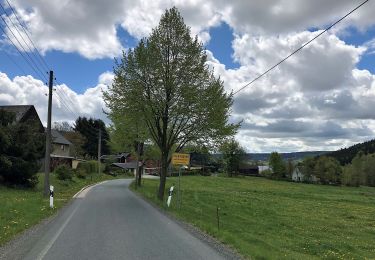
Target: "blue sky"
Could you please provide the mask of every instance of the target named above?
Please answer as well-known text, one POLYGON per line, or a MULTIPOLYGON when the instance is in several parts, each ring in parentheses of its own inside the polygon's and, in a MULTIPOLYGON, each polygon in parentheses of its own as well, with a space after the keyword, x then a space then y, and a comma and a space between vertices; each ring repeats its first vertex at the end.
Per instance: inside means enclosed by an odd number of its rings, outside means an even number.
MULTIPOLYGON (((39 1, 9 0, 30 30, 35 44, 45 53, 44 58, 53 69, 58 82, 67 86, 57 86, 58 90, 69 94, 71 109, 76 113, 70 113, 55 99, 54 121, 74 121, 76 114, 98 117, 110 123, 103 111, 105 107, 102 97, 102 91, 113 78, 114 56, 120 58, 122 50, 136 46, 138 40, 149 35, 158 22, 162 13, 171 3, 177 6, 193 34, 198 36, 212 55, 208 55, 208 63, 221 78, 227 91, 235 90, 247 83, 283 58, 293 50, 315 36, 313 31, 323 28, 354 8, 357 2, 352 0, 330 1, 290 0, 287 5, 278 0, 262 1, 188 1, 183 3, 176 0, 167 1, 159 0, 133 1, 131 5, 125 0, 102 1, 80 0, 79 5, 74 1, 64 0, 64 7, 57 1, 39 1), (238 61, 232 60, 235 52, 238 61)), ((248 152, 324 150, 332 150, 370 139, 375 136, 375 117, 371 108, 375 106, 375 20, 372 12, 375 8, 375 2, 371 1, 342 22, 338 28, 323 36, 297 54, 296 58, 285 63, 235 96, 231 118, 232 122, 242 121, 243 125, 236 137, 248 152)), ((31 70, 24 60, 5 40, 4 35, 0 35, 0 104, 34 104, 42 118, 46 118, 46 90, 38 79, 45 81, 46 76, 44 67, 42 77, 31 70), (22 69, 14 65, 13 59, 22 69)))
MULTIPOLYGON (((77 53, 68 53, 60 51, 52 50, 47 52, 44 57, 47 63, 52 66, 58 83, 64 83, 68 85, 73 89, 79 93, 84 92, 88 87, 92 87, 97 84, 98 76, 105 71, 113 71, 114 59, 109 58, 105 58, 90 60, 77 53)), ((205 47, 209 50, 213 52, 216 58, 225 65, 227 69, 239 68, 239 64, 233 61, 232 55, 233 51, 232 47, 233 31, 226 23, 221 23, 220 25, 212 28, 209 31, 211 39, 205 47)), ((24 74, 9 58, 4 52, 7 52, 16 62, 21 64, 25 71, 36 78, 41 78, 33 70, 29 68, 27 64, 22 57, 14 48, 6 47, 0 54, 1 65, 0 69, 11 77, 24 74)), ((125 30, 118 26, 117 34, 121 43, 129 48, 135 47, 138 41, 125 30)))
MULTIPOLYGON (((47 52, 44 57, 48 64, 53 67, 58 82, 66 84, 79 93, 81 93, 89 87, 93 87, 97 84, 98 76, 105 71, 113 71, 114 59, 108 58, 103 58, 90 60, 75 52, 71 53, 53 50, 47 52)), ((236 69, 241 65, 232 58, 233 51, 232 47, 233 31, 226 22, 224 22, 219 25, 209 29, 210 41, 205 46, 208 50, 212 51, 216 59, 217 59, 229 69, 236 69)), ((27 64, 21 56, 15 49, 8 46, 3 46, 0 52, 0 61, 1 59, 0 69, 11 77, 24 74, 10 59, 5 52, 14 60, 21 65, 25 72, 37 78, 41 77, 29 68, 27 64)), ((348 29, 341 38, 348 44, 359 46, 375 38, 375 25, 364 32, 353 28, 348 29)), ((138 40, 133 37, 125 30, 118 26, 117 34, 122 44, 130 48, 136 46, 138 40)), ((375 54, 366 54, 361 59, 358 65, 358 69, 366 69, 375 74, 375 54)))

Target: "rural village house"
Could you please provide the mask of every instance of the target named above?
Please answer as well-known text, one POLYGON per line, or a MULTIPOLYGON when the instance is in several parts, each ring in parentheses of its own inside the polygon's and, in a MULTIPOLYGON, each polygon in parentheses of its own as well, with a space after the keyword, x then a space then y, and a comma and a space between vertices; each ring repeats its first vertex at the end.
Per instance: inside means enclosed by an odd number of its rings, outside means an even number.
POLYGON ((7 111, 5 112, 10 112, 15 114, 15 123, 22 123, 33 124, 37 127, 36 128, 40 133, 44 133, 44 128, 42 123, 34 106, 32 105, 14 105, 10 106, 0 106, 0 109, 7 111))
POLYGON ((294 169, 292 175, 292 181, 299 182, 310 182, 315 183, 319 180, 315 177, 317 176, 312 175, 311 177, 305 176, 304 175, 301 171, 299 167, 301 166, 297 165, 294 169))
POLYGON ((72 167, 72 162, 74 158, 71 156, 70 152, 72 144, 72 143, 65 138, 59 131, 55 130, 51 130, 52 141, 51 142, 51 170, 55 169, 58 165, 66 164, 67 165, 71 167, 72 167))

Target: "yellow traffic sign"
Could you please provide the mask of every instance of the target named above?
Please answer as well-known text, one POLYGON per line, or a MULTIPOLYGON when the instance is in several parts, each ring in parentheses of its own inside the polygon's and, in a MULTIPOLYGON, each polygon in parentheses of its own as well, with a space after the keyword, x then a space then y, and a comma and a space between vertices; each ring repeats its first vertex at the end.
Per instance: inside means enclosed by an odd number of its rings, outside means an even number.
POLYGON ((172 156, 172 164, 175 165, 188 165, 190 161, 190 154, 176 153, 175 152, 172 156))

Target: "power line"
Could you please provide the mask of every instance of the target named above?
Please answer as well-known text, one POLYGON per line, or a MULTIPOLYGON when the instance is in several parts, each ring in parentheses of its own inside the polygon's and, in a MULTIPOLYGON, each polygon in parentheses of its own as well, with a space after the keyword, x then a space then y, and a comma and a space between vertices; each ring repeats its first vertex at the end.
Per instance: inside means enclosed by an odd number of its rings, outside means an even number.
POLYGON ((31 68, 36 74, 40 76, 38 72, 30 62, 19 49, 16 45, 7 34, 5 30, 1 27, 0 28, 3 32, 4 34, 15 48, 18 52, 24 59, 31 68))
POLYGON ((308 45, 316 39, 325 33, 337 24, 341 22, 343 20, 362 6, 370 0, 366 0, 359 5, 353 9, 348 13, 332 24, 324 30, 304 44, 277 63, 248 83, 233 93, 233 95, 235 95, 253 83, 261 78, 269 72, 298 52, 308 45))
MULTIPOLYGON (((32 45, 36 51, 40 60, 43 62, 42 66, 44 65, 48 71, 49 69, 50 71, 50 67, 45 60, 36 47, 30 36, 28 32, 29 31, 25 25, 26 24, 23 24, 21 20, 18 16, 17 13, 8 0, 6 0, 6 1, 11 9, 18 22, 18 23, 23 30, 24 32, 27 36, 32 45)), ((63 95, 66 100, 65 101, 74 105, 74 103, 68 95, 66 94, 64 89, 60 89, 60 96, 63 95)), ((9 17, 7 18, 10 19, 13 25, 16 29, 18 33, 21 37, 27 46, 31 49, 26 42, 22 35, 18 30, 17 27, 9 17)), ((63 85, 61 84, 57 82, 59 85, 63 85)), ((4 12, 6 11, 3 8, 4 12)), ((63 98, 62 96, 61 99, 63 98)))
MULTIPOLYGON (((31 57, 14 33, 3 16, 0 16, 3 21, 5 25, 13 36, 16 41, 17 41, 19 45, 26 54, 29 59, 30 59, 31 63, 29 62, 28 62, 29 64, 39 77, 40 76, 42 75, 42 77, 40 77, 45 79, 43 80, 47 80, 46 76, 41 71, 38 66, 31 57), (31 64, 32 62, 33 64, 33 65, 31 64), (40 73, 42 74, 39 74, 40 73)), ((22 56, 22 57, 28 61, 16 45, 11 39, 8 34, 7 34, 3 28, 1 28, 4 33, 6 36, 10 41, 15 48, 16 46, 16 48, 22 56)), ((0 5, 4 12, 6 14, 5 10, 2 4, 0 2, 0 5)))
MULTIPOLYGON (((13 31, 2 15, 1 18, 9 31, 22 49, 27 55, 28 60, 22 52, 17 46, 4 29, 5 28, 0 27, 4 34, 15 48, 37 75, 42 75, 42 78, 47 79, 41 71, 39 67, 29 53, 25 50, 24 46, 32 52, 36 51, 40 60, 40 62, 36 57, 36 61, 41 65, 50 70, 50 67, 45 60, 39 51, 36 47, 30 36, 31 32, 27 28, 22 22, 17 13, 8 0, 6 0, 18 22, 19 26, 15 24, 6 11, 6 10, 0 2, 0 6, 8 20, 11 22, 14 28, 23 41, 24 45, 23 45, 13 31), (22 35, 22 34, 18 29, 18 27, 21 27, 33 47, 32 49, 30 46, 22 35)), ((74 106, 74 103, 70 97, 66 93, 63 88, 58 89, 60 92, 56 91, 56 97, 62 106, 60 108, 66 112, 71 114, 78 118, 80 115, 70 108, 69 102, 74 106)), ((97 129, 91 128, 87 128, 89 134, 97 135, 97 129)), ((26 74, 22 68, 6 53, 10 60, 26 74)), ((56 82, 60 85, 63 84, 56 82)))
POLYGON ((8 51, 4 51, 4 52, 8 58, 13 62, 11 63, 14 63, 16 67, 18 67, 25 75, 27 74, 23 68, 6 52, 8 51))
MULTIPOLYGON (((31 48, 24 38, 21 33, 17 28, 16 24, 11 20, 9 16, 6 17, 11 21, 11 22, 13 26, 17 31, 19 35, 22 39, 25 44, 29 49, 29 50, 33 50, 35 49, 37 54, 38 54, 39 59, 43 62, 43 64, 37 59, 36 59, 41 65, 46 67, 47 70, 50 70, 49 66, 36 47, 29 34, 26 27, 22 23, 16 12, 8 0, 6 0, 6 1, 11 9, 16 18, 18 22, 18 23, 23 30, 26 35, 34 48, 34 49, 31 48)), ((73 103, 70 98, 65 92, 62 88, 60 91, 61 93, 59 94, 60 98, 60 103, 61 103, 70 111, 77 116, 77 114, 72 111, 67 104, 68 103, 74 104, 73 103), (62 94, 64 94, 64 98, 63 99, 62 94), (64 101, 65 97, 67 99, 64 101)), ((2 5, 0 4, 5 14, 6 14, 6 12, 2 5)))
POLYGON ((21 20, 17 14, 17 13, 13 7, 8 0, 6 0, 11 10, 15 16, 20 26, 26 35, 29 40, 36 51, 36 54, 37 52, 39 58, 48 70, 50 70, 50 67, 43 57, 38 49, 35 45, 29 34, 30 33, 31 35, 31 33, 27 28, 26 26, 21 20))

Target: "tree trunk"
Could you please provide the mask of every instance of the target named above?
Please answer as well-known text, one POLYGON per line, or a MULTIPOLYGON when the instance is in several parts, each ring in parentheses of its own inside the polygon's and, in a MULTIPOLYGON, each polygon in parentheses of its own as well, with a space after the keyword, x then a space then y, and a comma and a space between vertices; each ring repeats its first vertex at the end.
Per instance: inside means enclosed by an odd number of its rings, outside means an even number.
POLYGON ((163 201, 165 188, 167 172, 168 172, 168 152, 162 152, 161 159, 162 164, 161 167, 160 181, 159 188, 157 196, 159 200, 163 201))
POLYGON ((137 178, 137 184, 140 188, 141 184, 142 177, 143 167, 143 163, 141 166, 140 165, 138 169, 139 171, 137 178))
POLYGON ((141 166, 138 166, 137 169, 137 184, 140 188, 141 184, 143 169, 143 143, 139 143, 138 141, 137 145, 138 163, 138 165, 140 160, 142 162, 141 166))

